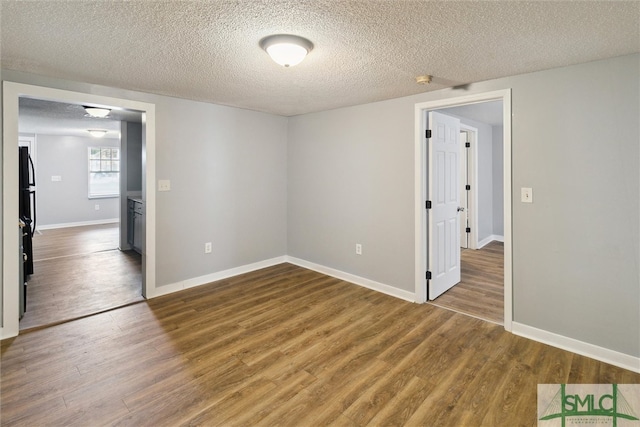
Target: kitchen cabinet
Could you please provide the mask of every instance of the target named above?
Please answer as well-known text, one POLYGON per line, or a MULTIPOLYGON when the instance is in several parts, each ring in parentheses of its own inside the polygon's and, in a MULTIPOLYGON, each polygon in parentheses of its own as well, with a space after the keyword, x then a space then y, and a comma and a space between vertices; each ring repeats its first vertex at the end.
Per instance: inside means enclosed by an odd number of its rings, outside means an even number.
POLYGON ((132 249, 141 254, 142 252, 144 241, 144 223, 145 219, 144 214, 144 204, 141 199, 129 198, 128 201, 128 228, 127 226, 128 233, 127 240, 132 249))

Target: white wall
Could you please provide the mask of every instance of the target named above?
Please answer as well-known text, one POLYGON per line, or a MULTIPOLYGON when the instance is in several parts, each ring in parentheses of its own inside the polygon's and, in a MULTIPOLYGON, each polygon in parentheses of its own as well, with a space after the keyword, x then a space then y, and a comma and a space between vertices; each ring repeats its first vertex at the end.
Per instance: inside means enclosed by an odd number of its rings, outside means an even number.
POLYGON ((156 158, 157 179, 171 179, 171 192, 157 192, 157 280, 160 285, 167 284, 285 255, 286 251, 286 189, 287 185, 286 140, 287 118, 234 108, 171 98, 159 98, 156 103, 156 158), (204 242, 212 242, 213 254, 204 254, 204 242))
POLYGON ((413 106, 405 98, 294 117, 289 122, 288 167, 288 255, 353 274, 407 291, 414 292, 413 161, 413 106), (355 243, 362 243, 363 255, 355 255, 355 243))
POLYGON ((288 249, 289 255, 409 291, 414 289, 414 250, 416 237, 413 226, 414 195, 413 182, 414 107, 416 103, 512 88, 513 243, 513 309, 515 322, 636 357, 640 356, 639 191, 639 55, 634 55, 473 84, 461 89, 446 89, 403 98, 290 118, 288 158, 288 249), (533 187, 534 204, 520 204, 520 187, 533 187), (362 257, 353 254, 356 241, 364 244, 362 257))
POLYGON ((157 178, 172 180, 172 192, 157 193, 157 285, 167 284, 286 254, 414 292, 414 222, 414 109, 415 103, 512 88, 513 246, 513 305, 515 322, 639 358, 640 354, 640 221, 640 130, 638 120, 640 113, 640 55, 635 55, 500 79, 398 99, 294 117, 288 119, 233 108, 59 80, 2 70, 2 79, 154 103, 156 107, 157 178), (534 188, 534 204, 519 204, 519 187, 534 188), (213 241, 214 254, 203 255, 203 242, 213 241), (354 243, 363 243, 363 256, 355 256, 354 243))
POLYGON ((99 139, 88 137, 49 135, 37 134, 36 190, 37 200, 37 227, 63 226, 69 224, 115 219, 119 218, 118 207, 119 197, 92 199, 88 199, 88 147, 119 147, 119 139, 99 139), (52 176, 61 177, 61 181, 52 181, 52 176), (95 205, 99 206, 100 210, 95 210, 95 205))

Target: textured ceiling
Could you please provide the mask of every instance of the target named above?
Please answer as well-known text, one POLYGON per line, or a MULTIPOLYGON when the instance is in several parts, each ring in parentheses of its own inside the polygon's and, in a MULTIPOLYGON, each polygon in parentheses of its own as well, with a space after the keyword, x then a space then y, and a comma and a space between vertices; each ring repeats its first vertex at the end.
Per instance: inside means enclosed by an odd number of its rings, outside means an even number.
POLYGON ((248 108, 287 116, 398 97, 463 84, 622 55, 640 51, 640 1, 539 2, 499 1, 484 2, 416 1, 256 0, 236 1, 12 1, 1 1, 1 67, 71 80, 248 108), (310 39, 316 47, 302 64, 288 69, 278 66, 258 47, 259 39, 273 33, 293 33, 310 39), (414 77, 431 73, 435 78, 430 86, 416 85, 414 77))

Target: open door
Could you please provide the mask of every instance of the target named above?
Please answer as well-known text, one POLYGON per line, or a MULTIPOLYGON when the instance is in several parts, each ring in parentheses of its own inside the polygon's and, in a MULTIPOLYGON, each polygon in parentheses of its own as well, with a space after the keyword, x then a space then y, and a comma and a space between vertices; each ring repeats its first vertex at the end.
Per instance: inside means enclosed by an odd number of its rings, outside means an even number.
POLYGON ((459 171, 460 163, 460 148, 459 144, 460 126, 460 120, 437 112, 428 112, 428 127, 431 131, 431 137, 428 144, 428 162, 429 166, 428 179, 428 196, 432 206, 428 211, 428 270, 431 274, 428 284, 428 299, 433 300, 459 282, 461 278, 460 261, 460 221, 459 217, 460 197, 459 171))

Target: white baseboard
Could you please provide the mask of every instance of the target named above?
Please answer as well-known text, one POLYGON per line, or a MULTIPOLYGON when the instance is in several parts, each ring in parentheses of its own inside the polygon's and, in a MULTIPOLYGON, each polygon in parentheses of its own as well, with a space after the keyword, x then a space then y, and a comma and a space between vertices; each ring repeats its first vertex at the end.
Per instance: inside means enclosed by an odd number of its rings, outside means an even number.
POLYGON ((189 279, 179 282, 158 287, 155 288, 147 298, 152 298, 172 293, 178 291, 207 284, 213 282, 242 274, 269 267, 286 262, 286 256, 282 256, 274 258, 225 270, 218 272, 202 276, 189 279))
POLYGON ((565 350, 632 371, 640 374, 640 357, 636 357, 580 341, 526 325, 520 323, 512 322, 512 333, 527 338, 565 350))
POLYGON ((75 227, 81 226, 98 225, 114 223, 118 223, 120 218, 110 218, 112 219, 95 220, 91 221, 87 221, 67 223, 53 224, 41 225, 37 225, 36 230, 42 230, 75 227))
POLYGON ((302 267, 343 280, 350 282, 369 289, 411 302, 416 302, 415 293, 403 290, 365 278, 314 263, 294 257, 286 256, 286 262, 302 267))
POLYGON ((488 244, 493 241, 505 242, 504 241, 504 236, 496 235, 491 235, 489 236, 478 243, 478 247, 476 248, 480 249, 488 244))
MULTIPOLYGON (((270 259, 190 279, 156 288, 148 298, 155 297, 202 285, 286 262, 343 280, 350 282, 363 287, 411 302, 416 302, 414 293, 406 291, 381 283, 328 267, 290 256, 281 256, 270 259)), ((635 372, 640 373, 640 358, 632 356, 563 336, 513 321, 511 332, 516 335, 556 347, 635 372)))
POLYGON ((151 298, 168 294, 182 290, 207 284, 212 282, 247 273, 286 262, 343 280, 398 298, 415 303, 415 297, 414 293, 406 291, 368 279, 317 264, 293 257, 287 256, 282 256, 238 267, 166 285, 156 288, 148 298, 151 298))

